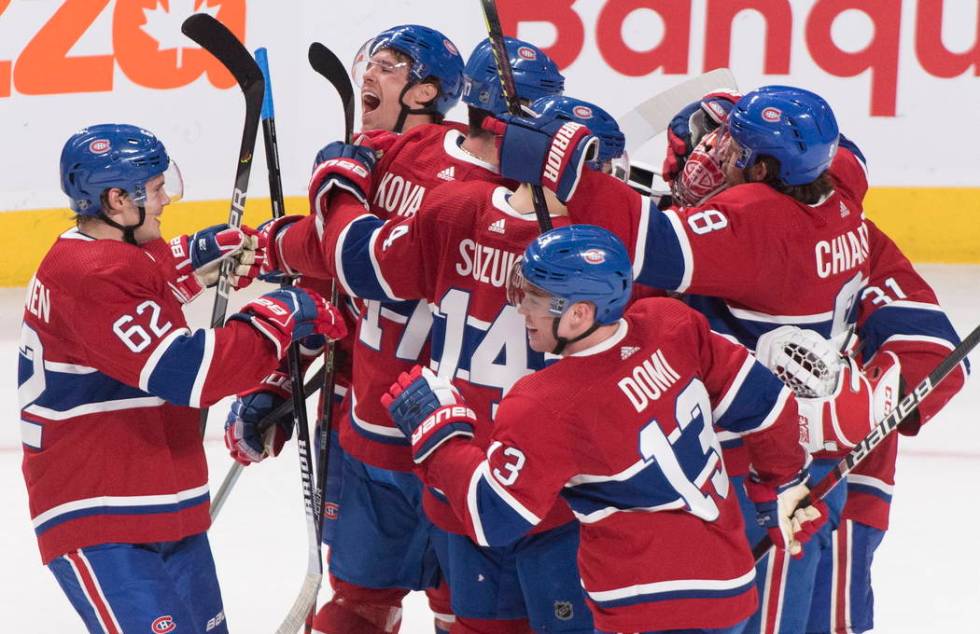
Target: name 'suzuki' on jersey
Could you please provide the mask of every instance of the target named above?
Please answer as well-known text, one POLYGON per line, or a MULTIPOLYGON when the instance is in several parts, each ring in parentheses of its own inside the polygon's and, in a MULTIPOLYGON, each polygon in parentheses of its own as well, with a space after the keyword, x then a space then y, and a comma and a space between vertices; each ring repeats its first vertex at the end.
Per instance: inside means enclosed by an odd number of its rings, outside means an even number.
POLYGON ((486 283, 496 287, 504 287, 509 273, 515 260, 519 257, 519 253, 507 251, 484 245, 470 239, 464 239, 459 244, 459 252, 461 259, 456 265, 456 273, 462 276, 470 277, 479 282, 486 283))
MULTIPOLYGON (((818 241, 815 246, 816 269, 817 275, 821 278, 825 278, 845 272, 858 267, 865 262, 869 254, 868 227, 863 221, 855 230, 848 231, 829 240, 818 241)), ((842 203, 842 215, 846 208, 842 203)))

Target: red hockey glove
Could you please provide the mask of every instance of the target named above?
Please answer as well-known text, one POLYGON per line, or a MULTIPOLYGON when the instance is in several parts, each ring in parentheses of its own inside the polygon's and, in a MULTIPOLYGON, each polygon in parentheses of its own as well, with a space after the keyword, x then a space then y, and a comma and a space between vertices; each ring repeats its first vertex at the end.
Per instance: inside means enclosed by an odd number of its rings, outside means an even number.
POLYGON ((309 186, 309 194, 310 208, 322 215, 325 211, 328 194, 338 189, 351 193, 367 206, 372 183, 372 171, 376 161, 374 150, 369 147, 338 142, 333 142, 324 147, 317 153, 309 186))
POLYGON ((340 311, 315 292, 297 287, 289 287, 270 292, 243 306, 240 311, 230 316, 228 321, 239 320, 248 323, 271 341, 275 345, 278 358, 283 357, 290 343, 316 333, 322 334, 333 340, 343 338, 348 333, 340 311))
POLYGON ((283 256, 282 247, 282 240, 291 225, 304 217, 299 215, 289 215, 266 221, 259 225, 258 230, 259 235, 266 247, 259 276, 261 280, 272 283, 281 283, 284 279, 298 276, 299 272, 290 267, 283 256))
POLYGON ((411 439, 413 458, 416 463, 421 463, 442 444, 457 436, 472 438, 476 419, 475 413, 466 404, 457 391, 445 377, 438 377, 429 369, 415 366, 410 373, 402 373, 381 399, 383 406, 387 408, 392 418, 401 431, 411 439))
POLYGON ((199 231, 190 236, 185 235, 177 236, 170 241, 169 246, 176 274, 176 280, 171 289, 182 303, 187 303, 202 293, 204 289, 217 283, 221 266, 225 260, 234 260, 229 281, 233 288, 240 289, 249 285, 256 276, 265 256, 265 243, 255 230, 245 226, 235 228, 223 223, 199 231))
POLYGON ((693 149, 697 147, 704 135, 716 129, 727 120, 728 115, 741 96, 738 92, 720 90, 706 94, 701 100, 691 103, 676 114, 669 124, 667 153, 662 166, 662 177, 668 183, 674 181, 680 174, 693 149))
POLYGON ((787 549, 794 558, 802 557, 804 544, 810 540, 820 529, 829 517, 826 505, 820 500, 809 506, 798 508, 798 504, 807 496, 809 490, 805 484, 799 483, 778 489, 772 485, 759 482, 746 478, 745 483, 746 492, 756 507, 758 525, 766 530, 776 548, 787 549))

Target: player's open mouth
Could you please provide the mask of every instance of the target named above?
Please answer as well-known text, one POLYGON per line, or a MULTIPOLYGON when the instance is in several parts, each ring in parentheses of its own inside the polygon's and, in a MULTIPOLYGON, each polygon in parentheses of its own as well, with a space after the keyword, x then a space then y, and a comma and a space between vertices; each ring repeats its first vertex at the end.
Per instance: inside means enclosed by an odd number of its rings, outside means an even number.
POLYGON ((381 100, 377 95, 371 92, 362 91, 361 96, 363 111, 365 113, 371 112, 379 107, 381 100))

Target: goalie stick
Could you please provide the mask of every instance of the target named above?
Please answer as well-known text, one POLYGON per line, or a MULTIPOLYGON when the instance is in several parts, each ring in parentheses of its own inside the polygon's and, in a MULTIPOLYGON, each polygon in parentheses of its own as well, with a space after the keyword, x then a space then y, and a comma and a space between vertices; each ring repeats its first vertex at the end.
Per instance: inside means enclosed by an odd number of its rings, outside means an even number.
MULTIPOLYGON (((516 91, 516 87, 506 47, 495 0, 481 0, 485 22, 492 50, 503 95, 508 105, 509 114, 516 116, 526 116, 523 112, 516 91)), ((552 230, 552 224, 542 186, 532 184, 531 189, 536 218, 541 232, 552 230)))
MULTIPOLYGON (((229 226, 240 227, 244 211, 251 167, 264 91, 264 81, 261 71, 250 53, 230 30, 215 18, 207 14, 194 14, 184 21, 181 28, 183 33, 214 56, 232 75, 239 85, 245 98, 246 112, 228 221, 229 226)), ((228 304, 230 272, 233 264, 230 259, 221 264, 210 324, 212 328, 223 327, 228 304)), ((201 410, 200 427, 201 437, 205 434, 209 409, 205 408, 201 410)))
MULTIPOLYGON (((837 464, 835 468, 811 488, 807 496, 799 503, 797 508, 804 508, 813 504, 814 500, 822 500, 833 489, 884 440, 895 430, 904 419, 917 410, 921 403, 967 356, 980 342, 980 326, 977 326, 960 344, 953 349, 933 371, 908 394, 904 397, 892 411, 884 417, 854 449, 837 464)), ((774 544, 767 534, 753 548, 753 556, 756 562, 766 555, 774 544)))
POLYGON ((730 69, 720 68, 708 72, 680 83, 647 99, 617 119, 626 139, 626 151, 631 154, 667 129, 671 120, 681 109, 712 91, 722 89, 737 90, 737 84, 730 69))

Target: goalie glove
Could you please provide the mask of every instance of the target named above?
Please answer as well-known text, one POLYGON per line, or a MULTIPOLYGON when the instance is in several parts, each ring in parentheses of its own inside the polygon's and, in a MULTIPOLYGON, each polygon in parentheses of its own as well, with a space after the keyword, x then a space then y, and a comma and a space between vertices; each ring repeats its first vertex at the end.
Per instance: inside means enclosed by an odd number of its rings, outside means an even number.
POLYGON ((874 426, 885 417, 900 399, 900 363, 896 354, 886 351, 878 355, 862 370, 854 360, 838 351, 838 347, 814 331, 791 326, 783 326, 759 337, 756 353, 759 360, 796 393, 800 419, 800 440, 810 453, 824 452, 828 455, 840 455, 848 452, 867 435, 874 426))
POLYGON ((748 495, 755 505, 758 525, 766 530, 776 548, 787 549, 794 558, 802 557, 804 545, 819 531, 828 519, 828 510, 824 502, 818 500, 812 504, 800 507, 800 503, 807 497, 810 489, 802 482, 797 482, 777 488, 750 478, 745 480, 745 488, 748 495))
POLYGON ((381 399, 382 405, 387 408, 392 418, 401 431, 410 438, 414 462, 420 464, 441 445, 454 437, 473 438, 476 419, 475 412, 468 407, 458 392, 445 377, 438 377, 429 369, 416 366, 408 373, 401 373, 397 381, 381 399))

